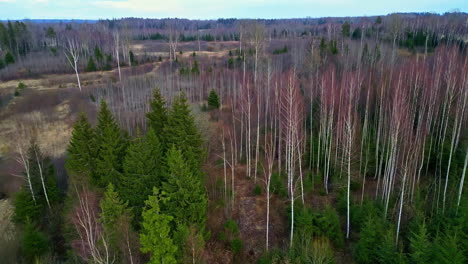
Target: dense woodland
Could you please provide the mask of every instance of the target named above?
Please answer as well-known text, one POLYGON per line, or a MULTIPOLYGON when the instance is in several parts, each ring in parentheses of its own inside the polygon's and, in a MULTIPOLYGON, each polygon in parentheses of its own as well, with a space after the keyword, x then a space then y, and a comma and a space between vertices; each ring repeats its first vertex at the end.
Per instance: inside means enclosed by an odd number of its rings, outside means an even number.
POLYGON ((6 263, 379 263, 466 263, 468 259, 468 198, 464 184, 468 163, 468 42, 467 13, 454 12, 441 15, 427 13, 401 14, 373 17, 261 20, 124 19, 91 21, 0 21, 0 118, 5 125, 0 126, 0 156, 1 198, 11 204, 11 212, 0 225, 12 230, 0 240, 0 255, 6 263), (46 138, 45 129, 54 135, 46 138))

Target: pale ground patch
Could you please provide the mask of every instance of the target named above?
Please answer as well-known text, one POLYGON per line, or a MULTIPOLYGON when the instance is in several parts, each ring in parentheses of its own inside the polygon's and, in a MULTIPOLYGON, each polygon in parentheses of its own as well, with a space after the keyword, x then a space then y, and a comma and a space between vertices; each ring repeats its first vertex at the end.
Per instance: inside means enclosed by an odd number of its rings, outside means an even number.
POLYGON ((13 207, 9 199, 4 199, 0 200, 0 232, 3 242, 8 242, 14 240, 16 236, 16 232, 15 227, 11 220, 12 220, 13 215, 14 211, 13 212, 13 207))
POLYGON ((65 153, 71 133, 72 127, 67 120, 70 112, 70 108, 66 100, 54 109, 53 118, 44 116, 46 115, 38 111, 22 114, 17 114, 4 119, 0 124, 0 157, 10 152, 17 152, 18 144, 21 141, 23 145, 35 137, 40 148, 43 153, 51 157, 59 157, 65 153))

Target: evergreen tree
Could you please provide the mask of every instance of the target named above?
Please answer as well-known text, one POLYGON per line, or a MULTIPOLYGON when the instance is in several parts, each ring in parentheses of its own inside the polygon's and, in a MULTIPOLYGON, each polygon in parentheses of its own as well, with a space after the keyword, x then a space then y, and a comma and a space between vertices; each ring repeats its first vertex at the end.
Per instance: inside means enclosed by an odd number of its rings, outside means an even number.
POLYGON ((395 243, 395 235, 394 228, 388 228, 380 239, 380 243, 377 248, 377 255, 378 263, 383 264, 402 264, 406 262, 402 254, 398 251, 398 247, 395 243))
POLYGON ((138 63, 133 52, 131 51, 129 51, 129 55, 131 66, 136 66, 138 63))
POLYGON ((83 174, 88 177, 91 177, 95 167, 95 161, 97 153, 97 150, 95 138, 95 132, 88 121, 87 117, 84 113, 80 113, 79 117, 75 124, 67 151, 67 155, 66 166, 69 170, 79 174, 83 174))
POLYGON ((123 202, 119 197, 111 182, 107 188, 104 197, 101 201, 100 206, 101 210, 100 219, 99 219, 102 224, 104 232, 107 238, 110 247, 119 260, 122 258, 122 253, 119 247, 122 241, 125 241, 125 237, 126 233, 122 232, 124 228, 130 226, 131 216, 127 202, 123 202))
POLYGON ((191 68, 191 72, 194 74, 198 74, 196 75, 200 74, 199 65, 198 67, 198 63, 195 59, 194 62, 192 69, 191 68))
POLYGON ((203 142, 200 134, 197 128, 193 117, 191 114, 186 98, 184 94, 183 94, 175 98, 171 109, 168 115, 167 124, 164 128, 166 143, 167 148, 174 145, 176 149, 180 150, 194 175, 200 175, 200 166, 204 158, 204 151, 202 147, 203 142))
POLYGON ((381 226, 381 222, 377 220, 374 216, 369 216, 364 225, 361 229, 360 234, 359 240, 356 245, 354 255, 355 260, 359 263, 365 264, 369 264, 376 263, 378 258, 377 251, 381 237, 381 232, 382 228, 381 226))
POLYGON ((159 187, 161 184, 161 173, 163 160, 162 155, 162 149, 158 138, 155 134, 151 127, 145 138, 139 136, 132 141, 128 147, 123 166, 124 171, 118 184, 118 190, 123 200, 128 201, 129 205, 134 208, 135 215, 139 218, 146 199, 152 193, 153 187, 159 187))
POLYGON ((220 106, 219 98, 215 90, 213 88, 210 92, 208 99, 208 104, 209 108, 214 109, 218 109, 220 106))
POLYGON ((18 192, 16 194, 13 201, 14 210, 13 221, 18 224, 25 224, 28 220, 33 221, 37 221, 41 218, 42 212, 42 205, 34 201, 31 194, 30 190, 26 187, 22 187, 22 189, 18 192))
POLYGON ((6 65, 11 64, 13 64, 15 61, 15 59, 13 55, 9 50, 5 55, 5 56, 4 60, 6 65))
POLYGON ((28 222, 22 236, 21 245, 21 250, 23 255, 30 260, 34 259, 36 263, 39 263, 39 258, 47 252, 49 247, 49 242, 46 235, 40 231, 30 222, 28 222))
POLYGON ((376 19, 376 23, 375 21, 376 24, 381 24, 382 23, 382 19, 379 15, 376 19))
POLYGON ((99 46, 96 45, 94 51, 94 55, 96 59, 97 62, 102 69, 102 65, 104 57, 99 46))
POLYGON ((430 263, 432 259, 432 246, 430 241, 429 236, 425 223, 424 222, 414 227, 418 228, 413 232, 412 231, 409 239, 410 255, 411 259, 413 263, 418 264, 430 263))
POLYGON ((463 234, 452 233, 453 231, 449 230, 448 233, 439 233, 435 240, 433 250, 434 254, 433 263, 444 264, 463 264, 467 262, 465 254, 466 246, 466 234, 462 233, 463 234), (465 241, 464 239, 459 236, 465 237, 465 241))
POLYGON ((92 72, 97 70, 96 64, 95 63, 93 59, 94 58, 90 56, 88 60, 88 61, 86 69, 87 72, 92 72))
POLYGON ((158 188, 153 188, 153 195, 149 196, 147 201, 145 202, 146 208, 143 212, 142 230, 140 234, 140 239, 142 247, 141 250, 144 253, 151 253, 150 261, 147 263, 156 264, 164 263, 167 264, 176 264, 175 254, 178 248, 174 244, 170 236, 171 229, 170 227, 170 223, 174 217, 168 215, 162 214, 160 210, 160 202, 164 202, 168 199, 161 194, 160 194, 158 188))
POLYGON ((0 58, 0 70, 4 68, 5 66, 5 64, 2 58, 0 58))
POLYGON ((98 153, 97 156, 95 173, 93 175, 96 183, 102 187, 106 186, 110 183, 114 183, 115 186, 117 181, 120 177, 120 173, 122 173, 122 163, 125 154, 127 143, 127 136, 122 132, 107 106, 108 105, 103 100, 98 115, 98 123, 96 129, 96 135, 97 149, 98 153))
POLYGON ((159 89, 155 89, 153 93, 153 98, 150 102, 150 111, 145 115, 148 119, 148 127, 152 128, 156 136, 159 137, 161 143, 163 143, 163 135, 164 127, 167 121, 167 115, 166 102, 161 94, 159 89))
POLYGON ((344 37, 349 37, 350 33, 350 26, 349 22, 344 22, 346 23, 342 24, 342 30, 341 32, 344 37))
POLYGON ((163 182, 163 189, 168 195, 169 199, 165 201, 164 208, 166 213, 173 216, 176 223, 185 225, 194 224, 200 229, 203 229, 206 219, 206 215, 207 199, 205 191, 200 178, 193 174, 190 168, 185 162, 181 152, 173 146, 168 152, 166 164, 167 164, 167 182, 163 182))

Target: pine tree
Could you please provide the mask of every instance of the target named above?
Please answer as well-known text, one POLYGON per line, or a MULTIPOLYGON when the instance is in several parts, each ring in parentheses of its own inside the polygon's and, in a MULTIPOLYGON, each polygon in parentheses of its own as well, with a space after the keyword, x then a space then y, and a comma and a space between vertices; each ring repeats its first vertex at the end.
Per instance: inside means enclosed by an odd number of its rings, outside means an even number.
POLYGON ((163 136, 164 126, 166 125, 167 119, 167 113, 166 102, 161 94, 159 89, 155 89, 153 93, 153 98, 150 102, 150 111, 145 115, 148 119, 148 127, 152 128, 154 132, 159 138, 161 143, 164 143, 163 136))
POLYGON ((140 217, 144 202, 147 198, 152 193, 153 187, 160 187, 161 183, 161 174, 163 159, 161 146, 158 138, 151 127, 146 136, 144 137, 139 136, 132 141, 129 146, 123 163, 124 173, 122 174, 118 184, 118 190, 123 200, 128 201, 130 206, 134 208, 135 216, 140 217))
POLYGON ((205 191, 200 178, 196 176, 185 162, 181 152, 174 146, 168 151, 166 165, 167 163, 167 182, 163 182, 163 189, 168 195, 169 199, 164 204, 164 211, 168 214, 174 217, 174 222, 187 226, 191 224, 196 225, 199 230, 203 229, 206 219, 206 215, 207 199, 205 191))
POLYGON ((213 88, 210 92, 208 99, 208 104, 209 108, 214 109, 218 109, 220 106, 219 98, 215 90, 213 88))
POLYGON ((87 72, 92 72, 97 70, 96 64, 95 63, 93 59, 94 58, 90 56, 88 60, 88 61, 86 69, 87 72))
POLYGON ((142 247, 141 252, 146 253, 150 252, 151 254, 150 261, 147 263, 158 264, 162 263, 169 264, 176 264, 175 254, 178 248, 174 244, 170 236, 171 229, 170 226, 173 217, 168 215, 162 214, 160 208, 160 202, 164 202, 168 199, 161 194, 160 194, 158 188, 153 188, 153 195, 149 196, 147 201, 145 202, 146 208, 143 212, 142 230, 140 234, 140 239, 142 247))
POLYGON ((2 58, 0 58, 0 70, 4 68, 5 66, 5 64, 2 58))
POLYGON ((196 126, 193 116, 192 116, 186 99, 184 94, 175 98, 171 109, 168 115, 167 124, 164 128, 166 143, 165 145, 167 149, 173 145, 177 149, 181 151, 192 172, 196 175, 200 175, 200 166, 204 158, 204 151, 202 147, 203 142, 200 134, 196 126))
POLYGON ((114 183, 116 186, 116 182, 122 172, 122 162, 124 157, 127 144, 127 139, 125 135, 121 130, 104 101, 102 101, 99 113, 98 114, 98 123, 96 129, 96 138, 98 154, 97 155, 95 174, 95 182, 102 187, 106 186, 110 183, 114 183))
POLYGON ((432 259, 432 245, 429 239, 429 235, 425 224, 424 222, 416 226, 417 229, 413 232, 412 231, 409 239, 410 253, 411 258, 413 263, 418 264, 430 263, 432 259))
POLYGON ((95 167, 96 158, 97 152, 97 148, 95 138, 95 132, 88 121, 88 120, 84 113, 80 113, 79 117, 75 124, 67 151, 67 155, 66 166, 69 170, 79 174, 83 174, 88 177, 91 177, 95 167))

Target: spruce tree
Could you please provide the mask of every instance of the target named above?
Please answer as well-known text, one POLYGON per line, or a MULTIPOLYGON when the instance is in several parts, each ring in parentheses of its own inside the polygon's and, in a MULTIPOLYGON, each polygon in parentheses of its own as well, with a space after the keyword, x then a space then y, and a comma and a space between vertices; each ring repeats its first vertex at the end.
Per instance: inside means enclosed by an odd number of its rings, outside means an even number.
POLYGON ((49 242, 47 236, 36 228, 31 222, 28 222, 22 236, 21 245, 21 249, 22 255, 32 262, 33 259, 35 263, 39 263, 39 258, 47 252, 49 248, 49 242))
POLYGON ((107 104, 103 100, 98 115, 98 123, 96 128, 97 156, 95 174, 95 181, 99 186, 104 187, 111 183, 115 185, 122 172, 122 164, 127 144, 127 136, 122 132, 107 106, 107 104))
POLYGON ((6 65, 11 64, 13 64, 15 61, 14 57, 10 51, 8 51, 5 55, 5 56, 4 60, 6 65))
POLYGON ((115 190, 111 182, 107 188, 103 198, 100 203, 101 212, 99 220, 102 223, 103 229, 109 243, 110 248, 118 259, 121 260, 123 253, 119 247, 126 239, 126 235, 123 229, 129 228, 131 220, 131 214, 128 208, 128 203, 123 201, 119 198, 118 194, 115 190))
POLYGON ((432 259, 432 245, 429 239, 429 235, 425 224, 424 222, 416 226, 416 229, 413 233, 412 231, 409 239, 410 255, 411 259, 413 263, 418 264, 430 263, 432 259))
POLYGON ((173 264, 177 263, 176 260, 175 255, 177 248, 174 244, 170 235, 171 231, 170 224, 173 218, 172 216, 162 214, 160 208, 160 203, 165 201, 168 199, 161 194, 160 194, 158 188, 153 188, 153 195, 149 196, 147 201, 145 202, 146 207, 142 215, 143 219, 142 228, 140 235, 141 248, 141 252, 146 253, 151 253, 150 261, 147 263, 158 264, 162 263, 169 264, 173 264))
POLYGON ((95 63, 93 59, 93 57, 89 57, 86 69, 87 72, 92 72, 97 70, 96 64, 95 63))
POLYGON ((175 98, 171 109, 168 115, 167 124, 164 128, 166 143, 166 147, 168 148, 174 145, 176 149, 181 151, 185 160, 188 164, 195 175, 200 175, 200 166, 204 158, 204 151, 202 146, 203 142, 195 123, 194 118, 191 114, 187 101, 184 94, 183 94, 175 98))
POLYGON ((220 106, 219 98, 215 90, 213 88, 210 92, 208 99, 208 104, 209 108, 214 109, 218 109, 220 106))
POLYGON ((167 115, 166 102, 161 94, 159 89, 155 89, 153 93, 153 98, 150 102, 150 111, 146 115, 148 122, 148 127, 152 128, 157 137, 159 137, 161 143, 163 143, 163 137, 164 127, 167 121, 167 115))
POLYGON ((176 223, 185 225, 186 226, 193 224, 197 226, 199 230, 203 229, 206 219, 206 215, 207 199, 205 190, 200 178, 195 175, 194 174, 184 160, 182 153, 173 146, 168 152, 166 161, 167 167, 167 182, 163 182, 163 190, 167 193, 169 198, 164 204, 164 212, 173 216, 176 223))
POLYGON ((17 224, 24 224, 28 221, 37 221, 41 218, 43 206, 42 205, 34 201, 31 194, 30 190, 26 187, 22 187, 20 191, 16 193, 13 202, 14 210, 13 221, 17 224))
POLYGON ((127 150, 123 165, 124 172, 121 177, 118 183, 118 190, 123 200, 128 201, 129 205, 134 208, 135 215, 139 218, 146 199, 152 192, 154 186, 159 187, 161 184, 161 174, 163 159, 161 146, 157 137, 152 128, 150 129, 145 137, 137 136, 130 144, 127 150))
POLYGON ((85 175, 87 177, 91 177, 94 170, 96 161, 97 149, 95 138, 95 132, 88 121, 88 120, 84 113, 80 113, 79 117, 75 124, 67 151, 67 155, 66 166, 72 172, 85 175))

